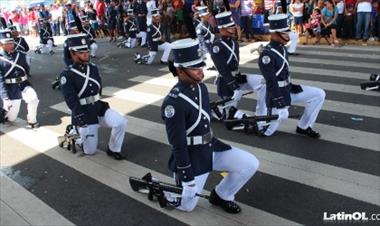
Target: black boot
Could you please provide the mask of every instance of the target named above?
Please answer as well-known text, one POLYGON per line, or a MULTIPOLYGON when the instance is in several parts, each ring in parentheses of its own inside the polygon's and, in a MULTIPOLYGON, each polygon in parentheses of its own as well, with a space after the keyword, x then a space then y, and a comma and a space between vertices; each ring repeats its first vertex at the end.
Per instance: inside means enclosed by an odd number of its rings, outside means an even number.
POLYGON ((236 214, 241 212, 241 209, 238 204, 232 201, 228 201, 221 199, 215 191, 215 188, 211 193, 209 198, 209 202, 214 205, 219 206, 227 212, 229 213, 236 214))
POLYGON ((296 132, 296 133, 301 134, 308 136, 312 138, 319 138, 320 136, 320 134, 312 129, 313 128, 309 127, 306 129, 302 129, 299 127, 297 127, 296 132))
POLYGON ((28 129, 38 129, 40 126, 41 125, 37 122, 33 123, 28 123, 26 127, 28 129))
POLYGON ((107 150, 107 155, 111 157, 113 157, 117 160, 123 160, 125 158, 121 153, 117 152, 110 151, 112 150, 108 147, 107 150))

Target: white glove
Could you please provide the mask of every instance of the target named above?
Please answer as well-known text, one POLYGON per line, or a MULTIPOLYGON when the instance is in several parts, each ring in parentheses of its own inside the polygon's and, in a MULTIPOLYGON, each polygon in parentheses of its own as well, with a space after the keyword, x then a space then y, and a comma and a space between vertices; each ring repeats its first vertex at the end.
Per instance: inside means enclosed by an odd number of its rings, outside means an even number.
POLYGON ((234 91, 234 95, 233 93, 232 99, 236 101, 240 101, 242 97, 243 94, 241 90, 237 89, 235 90, 234 91))
POLYGON ((195 183, 195 181, 189 181, 191 182, 182 183, 183 188, 182 193, 182 198, 193 198, 195 197, 197 193, 197 189, 198 189, 195 183))
POLYGON ((3 109, 7 111, 9 111, 12 106, 11 100, 7 99, 3 99, 3 109))

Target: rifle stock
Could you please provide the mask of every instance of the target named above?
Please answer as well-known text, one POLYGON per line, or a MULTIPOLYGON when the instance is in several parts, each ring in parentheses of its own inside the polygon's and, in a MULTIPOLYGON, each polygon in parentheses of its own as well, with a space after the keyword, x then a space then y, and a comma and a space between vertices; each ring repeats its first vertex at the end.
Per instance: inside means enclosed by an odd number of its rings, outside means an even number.
POLYGON ((70 124, 66 126, 66 130, 64 136, 62 136, 58 137, 59 147, 64 148, 75 153, 77 152, 76 145, 76 140, 79 139, 80 139, 80 135, 76 133, 71 133, 71 131, 74 127, 70 124))
POLYGON ((369 82, 364 82, 360 84, 362 90, 380 90, 380 81, 373 81, 369 82))

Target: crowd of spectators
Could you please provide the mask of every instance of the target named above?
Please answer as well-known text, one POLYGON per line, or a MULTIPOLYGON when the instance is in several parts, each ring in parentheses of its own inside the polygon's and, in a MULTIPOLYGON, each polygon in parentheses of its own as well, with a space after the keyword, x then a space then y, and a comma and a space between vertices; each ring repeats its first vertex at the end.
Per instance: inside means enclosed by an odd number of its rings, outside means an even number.
POLYGON ((339 43, 338 38, 362 40, 365 44, 367 40, 380 40, 380 17, 379 13, 380 9, 379 4, 380 0, 296 0, 292 0, 289 6, 289 10, 293 17, 293 24, 297 33, 300 35, 306 35, 307 39, 311 35, 317 35, 317 42, 321 36, 329 38, 329 42, 333 45, 339 43))
MULTIPOLYGON (((83 15, 87 15, 93 27, 97 30, 99 35, 108 36, 113 40, 124 35, 123 26, 123 16, 129 8, 134 8, 139 3, 143 2, 146 6, 146 24, 150 19, 150 10, 156 7, 161 10, 162 18, 161 30, 167 42, 174 38, 195 37, 193 19, 196 14, 196 6, 204 5, 208 6, 213 15, 223 11, 231 11, 238 28, 238 38, 242 41, 255 41, 255 34, 265 33, 264 23, 269 15, 279 12, 280 0, 74 0, 69 9, 66 4, 68 0, 56 1, 60 2, 46 7, 51 15, 51 23, 53 35, 67 35, 67 22, 76 14, 79 17, 83 15)), ((311 36, 316 36, 317 44, 321 37, 325 37, 332 45, 339 43, 339 39, 353 39, 362 40, 365 44, 366 40, 380 40, 380 0, 287 0, 287 13, 293 29, 301 36, 306 36, 306 44, 311 36)), ((38 16, 39 6, 28 8, 19 8, 9 11, 2 8, 1 15, 7 22, 12 22, 22 33, 37 36, 38 16)), ((215 19, 210 16, 210 24, 215 25, 215 19)), ((139 23, 139 15, 136 15, 136 23, 139 23)))

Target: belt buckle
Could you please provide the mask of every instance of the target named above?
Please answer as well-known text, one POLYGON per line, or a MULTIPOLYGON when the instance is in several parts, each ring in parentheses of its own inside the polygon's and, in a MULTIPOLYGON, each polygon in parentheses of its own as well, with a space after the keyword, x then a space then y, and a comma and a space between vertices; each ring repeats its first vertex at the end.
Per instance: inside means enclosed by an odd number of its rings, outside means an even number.
POLYGON ((203 137, 201 136, 196 136, 194 137, 193 138, 193 145, 198 145, 203 143, 203 137))
POLYGON ((22 78, 20 77, 16 78, 15 77, 15 82, 18 83, 22 81, 22 78))
POLYGON ((95 99, 94 96, 90 96, 89 98, 88 96, 86 100, 87 104, 94 104, 95 101, 93 100, 95 99))

